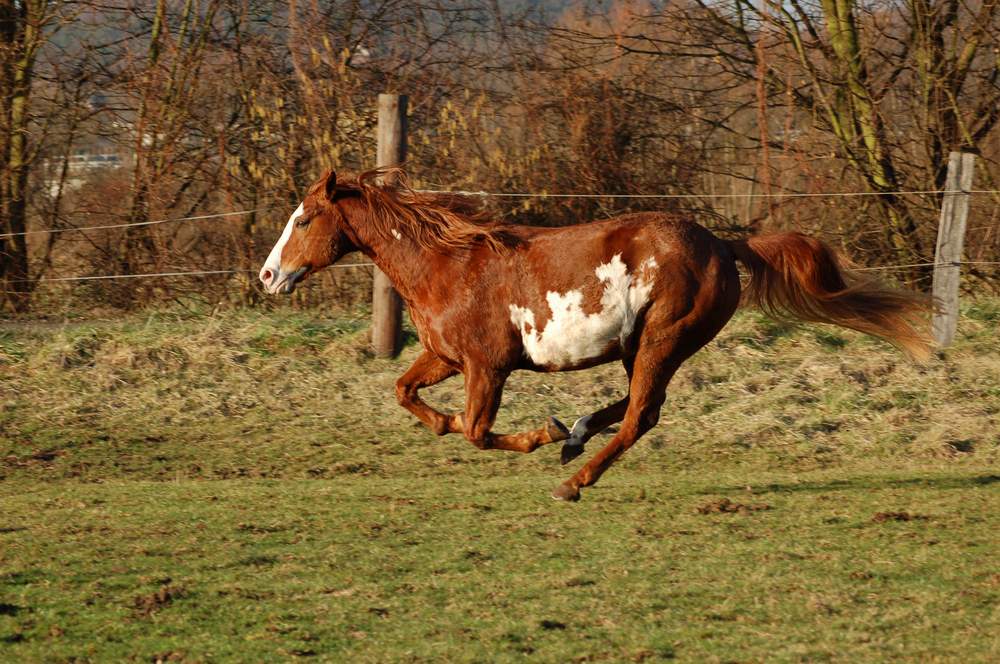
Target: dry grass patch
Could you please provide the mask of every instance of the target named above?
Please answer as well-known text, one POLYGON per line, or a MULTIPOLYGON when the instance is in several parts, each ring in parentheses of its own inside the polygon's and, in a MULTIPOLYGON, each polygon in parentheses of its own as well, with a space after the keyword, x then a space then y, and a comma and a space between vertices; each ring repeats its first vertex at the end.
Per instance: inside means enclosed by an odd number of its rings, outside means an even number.
MULTIPOLYGON (((419 350, 411 344, 398 360, 374 360, 366 350, 366 321, 361 316, 323 317, 311 313, 241 313, 204 317, 155 317, 0 332, 2 371, 0 473, 10 476, 176 479, 180 477, 313 477, 349 473, 512 473, 528 468, 553 471, 553 449, 544 449, 527 458, 477 453, 458 437, 436 439, 395 403, 392 384, 419 350)), ((926 365, 911 364, 886 345, 850 332, 814 327, 778 325, 754 314, 741 314, 716 340, 683 367, 672 384, 661 423, 622 460, 628 467, 688 468, 698 464, 746 464, 802 470, 878 460, 894 464, 993 463, 1000 448, 1000 353, 996 353, 996 310, 983 303, 970 310, 957 345, 926 365)), ((509 382, 497 429, 514 430, 538 427, 550 413, 567 422, 619 398, 625 391, 624 372, 615 364, 565 375, 516 373, 509 382)), ((429 400, 446 410, 461 409, 464 397, 460 378, 427 391, 429 400)))

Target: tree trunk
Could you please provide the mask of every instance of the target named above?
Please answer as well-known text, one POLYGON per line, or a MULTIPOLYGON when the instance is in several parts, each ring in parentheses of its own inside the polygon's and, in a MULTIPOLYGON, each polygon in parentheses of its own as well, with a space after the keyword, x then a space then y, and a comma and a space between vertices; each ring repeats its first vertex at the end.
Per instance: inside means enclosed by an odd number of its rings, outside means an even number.
POLYGON ((7 2, 0 3, 0 55, 2 59, 3 97, 3 143, 4 153, 3 186, 0 190, 4 220, 3 232, 11 235, 5 238, 0 246, 0 274, 3 278, 4 299, 14 311, 21 312, 28 308, 33 285, 29 272, 27 235, 27 187, 31 158, 28 144, 30 115, 29 106, 34 64, 39 42, 39 30, 47 4, 46 0, 31 0, 19 3, 7 2))

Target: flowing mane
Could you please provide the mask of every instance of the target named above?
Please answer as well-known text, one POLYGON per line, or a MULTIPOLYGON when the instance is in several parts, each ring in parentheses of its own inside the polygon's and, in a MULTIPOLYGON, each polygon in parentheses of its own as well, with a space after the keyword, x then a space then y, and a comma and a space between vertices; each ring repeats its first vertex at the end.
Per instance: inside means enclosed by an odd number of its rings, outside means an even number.
POLYGON ((513 238, 496 223, 478 201, 466 196, 447 193, 418 192, 411 187, 404 170, 397 167, 371 169, 360 174, 355 181, 343 183, 345 188, 358 191, 371 212, 370 221, 377 232, 388 237, 394 229, 405 229, 409 237, 425 248, 438 251, 445 251, 486 246, 498 253, 503 253, 514 243, 513 238), (387 175, 395 175, 398 183, 390 187, 376 184, 376 179, 387 175))

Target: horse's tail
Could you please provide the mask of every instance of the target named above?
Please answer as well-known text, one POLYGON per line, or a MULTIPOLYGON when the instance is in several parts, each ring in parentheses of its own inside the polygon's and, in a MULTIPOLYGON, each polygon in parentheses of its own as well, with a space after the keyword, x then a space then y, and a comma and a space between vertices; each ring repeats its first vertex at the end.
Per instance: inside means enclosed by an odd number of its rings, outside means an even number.
POLYGON ((921 294, 888 288, 872 280, 866 280, 844 268, 833 250, 821 241, 796 232, 786 232, 727 242, 749 273, 749 283, 744 290, 744 300, 779 318, 792 316, 808 321, 828 323, 856 330, 882 338, 903 350, 916 359, 925 360, 931 355, 926 316, 930 309, 931 299, 921 294))

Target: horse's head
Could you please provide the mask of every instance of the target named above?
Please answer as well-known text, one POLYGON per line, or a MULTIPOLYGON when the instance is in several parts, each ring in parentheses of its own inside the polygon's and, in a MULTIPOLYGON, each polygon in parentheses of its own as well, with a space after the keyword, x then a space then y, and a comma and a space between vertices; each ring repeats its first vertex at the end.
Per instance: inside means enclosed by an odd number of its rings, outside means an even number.
POLYGON ((268 293, 290 294, 299 282, 310 274, 331 264, 355 248, 345 232, 346 224, 343 213, 336 201, 338 193, 336 175, 332 170, 310 188, 305 199, 291 216, 277 242, 272 249, 259 274, 260 279, 268 293))

